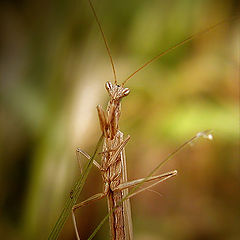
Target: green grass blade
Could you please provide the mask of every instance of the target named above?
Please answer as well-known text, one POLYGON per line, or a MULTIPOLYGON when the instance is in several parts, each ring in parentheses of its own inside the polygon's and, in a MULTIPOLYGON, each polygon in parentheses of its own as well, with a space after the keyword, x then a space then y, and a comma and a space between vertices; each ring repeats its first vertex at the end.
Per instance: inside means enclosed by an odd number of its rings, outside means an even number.
POLYGON ((71 196, 67 199, 63 209, 61 213, 48 238, 50 240, 55 240, 58 238, 59 234, 63 227, 68 217, 71 212, 72 207, 75 205, 82 190, 87 178, 93 164, 93 159, 94 159, 103 139, 103 134, 98 141, 94 152, 92 156, 88 162, 86 163, 83 171, 76 183, 75 183, 71 192, 71 196))
POLYGON ((88 239, 89 240, 93 239, 93 238, 100 229, 104 223, 105 223, 109 216, 111 212, 109 212, 102 220, 95 229, 91 235, 88 239))

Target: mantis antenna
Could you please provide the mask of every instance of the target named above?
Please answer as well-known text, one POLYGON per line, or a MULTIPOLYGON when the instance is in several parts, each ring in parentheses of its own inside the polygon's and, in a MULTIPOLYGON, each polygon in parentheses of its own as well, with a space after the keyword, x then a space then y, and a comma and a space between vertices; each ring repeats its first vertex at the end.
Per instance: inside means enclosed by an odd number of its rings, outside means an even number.
POLYGON ((96 12, 92 4, 91 0, 88 0, 89 3, 92 10, 92 11, 97 23, 102 36, 104 43, 108 53, 112 67, 113 74, 114 76, 114 80, 115 84, 117 84, 117 80, 115 67, 113 61, 111 54, 110 49, 109 47, 104 33, 99 20, 97 16, 96 12))
MULTIPOLYGON (((180 42, 164 51, 154 57, 145 63, 134 72, 131 74, 123 81, 122 86, 124 86, 129 79, 130 79, 137 73, 151 63, 157 60, 161 57, 178 47, 186 43, 191 41, 196 38, 199 37, 204 34, 209 32, 220 25, 225 23, 229 21, 229 19, 225 19, 225 20, 219 22, 199 32, 192 35, 180 42)), ((240 16, 231 18, 230 20, 232 20, 239 17, 240 16)))

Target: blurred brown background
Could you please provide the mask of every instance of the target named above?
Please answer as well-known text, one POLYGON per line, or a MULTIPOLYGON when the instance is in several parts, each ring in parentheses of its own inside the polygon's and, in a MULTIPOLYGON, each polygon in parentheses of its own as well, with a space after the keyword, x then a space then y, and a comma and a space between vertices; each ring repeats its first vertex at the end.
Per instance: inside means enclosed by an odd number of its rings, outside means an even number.
MULTIPOLYGON (((108 97, 104 87, 105 81, 113 79, 109 60, 95 20, 87 1, 33 1, 27 0, 13 1, 1 1, 0 14, 0 163, 0 239, 45 239, 56 220, 79 172, 75 156, 75 147, 80 147, 91 154, 100 134, 95 105, 100 104, 105 107, 108 97)), ((135 239, 140 240, 174 239, 178 240, 217 239, 240 240, 239 226, 240 222, 239 93, 240 20, 230 21, 211 32, 173 51, 137 74, 125 85, 131 89, 131 94, 123 100, 122 107, 121 129, 126 135, 130 133, 131 139, 126 148, 129 174, 129 180, 146 176, 164 157, 182 143, 200 131, 213 128, 214 141, 202 140, 178 154, 162 168, 160 172, 177 169, 179 173, 177 177, 154 188, 162 195, 147 191, 132 199, 132 208, 135 239)), ((118 79, 122 81, 143 63, 162 51, 191 35, 221 20, 232 17, 239 12, 238 1, 190 0, 173 1, 148 0, 117 1, 104 0, 93 2, 108 40, 117 69, 118 79)), ((81 235, 85 240, 100 220, 106 215, 107 201, 103 200, 79 211, 78 223, 81 235)), ((93 168, 79 201, 102 190, 101 179, 97 170, 93 168)), ((75 239, 71 217, 61 233, 59 239, 75 239)), ((108 225, 106 223, 95 239, 108 239, 108 225)))

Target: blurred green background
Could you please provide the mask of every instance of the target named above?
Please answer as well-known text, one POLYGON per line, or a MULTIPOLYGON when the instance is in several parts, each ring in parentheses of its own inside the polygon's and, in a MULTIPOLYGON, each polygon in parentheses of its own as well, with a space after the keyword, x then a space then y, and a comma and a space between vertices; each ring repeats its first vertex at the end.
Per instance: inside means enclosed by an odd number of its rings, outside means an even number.
MULTIPOLYGON (((33 1, 27 0, 17 1, 1 1, 0 14, 0 77, 0 239, 45 239, 58 216, 74 182, 80 174, 74 151, 79 147, 91 154, 100 134, 100 130, 95 105, 100 104, 105 108, 108 97, 104 87, 105 82, 113 79, 110 63, 97 25, 87 1, 33 1)), ((126 85, 132 92, 122 103, 121 128, 125 135, 130 134, 132 138, 126 148, 129 180, 146 176, 164 157, 182 143, 200 131, 213 128, 214 141, 201 140, 179 153, 161 169, 161 172, 177 169, 179 173, 177 177, 154 188, 162 195, 147 191, 132 199, 132 210, 135 239, 140 240, 174 239, 178 240, 215 239, 224 239, 233 240, 240 239, 239 227, 240 215, 239 92, 240 21, 230 21, 211 32, 169 53, 134 76, 126 85)), ((147 0, 117 1, 103 0, 93 2, 108 40, 116 66, 118 78, 121 82, 147 60, 187 37, 217 22, 238 14, 240 8, 238 1, 190 0, 174 1, 147 0)), ((102 201, 82 209, 78 214, 78 223, 82 239, 86 239, 106 213, 107 208, 106 201, 102 201)), ((93 168, 83 192, 80 197, 79 202, 102 190, 100 174, 93 168)), ((75 239, 71 217, 62 230, 59 239, 75 239)), ((108 225, 106 223, 95 239, 108 239, 108 225)))

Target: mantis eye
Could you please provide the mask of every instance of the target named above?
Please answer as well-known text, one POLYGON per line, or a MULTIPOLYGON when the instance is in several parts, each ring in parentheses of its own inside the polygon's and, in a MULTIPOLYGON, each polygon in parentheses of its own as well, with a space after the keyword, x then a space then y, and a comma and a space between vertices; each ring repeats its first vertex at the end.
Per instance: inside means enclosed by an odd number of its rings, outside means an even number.
POLYGON ((105 87, 108 91, 112 89, 112 83, 108 81, 107 83, 106 81, 105 87))
POLYGON ((130 93, 130 89, 129 88, 125 88, 123 91, 123 95, 126 96, 130 93))

